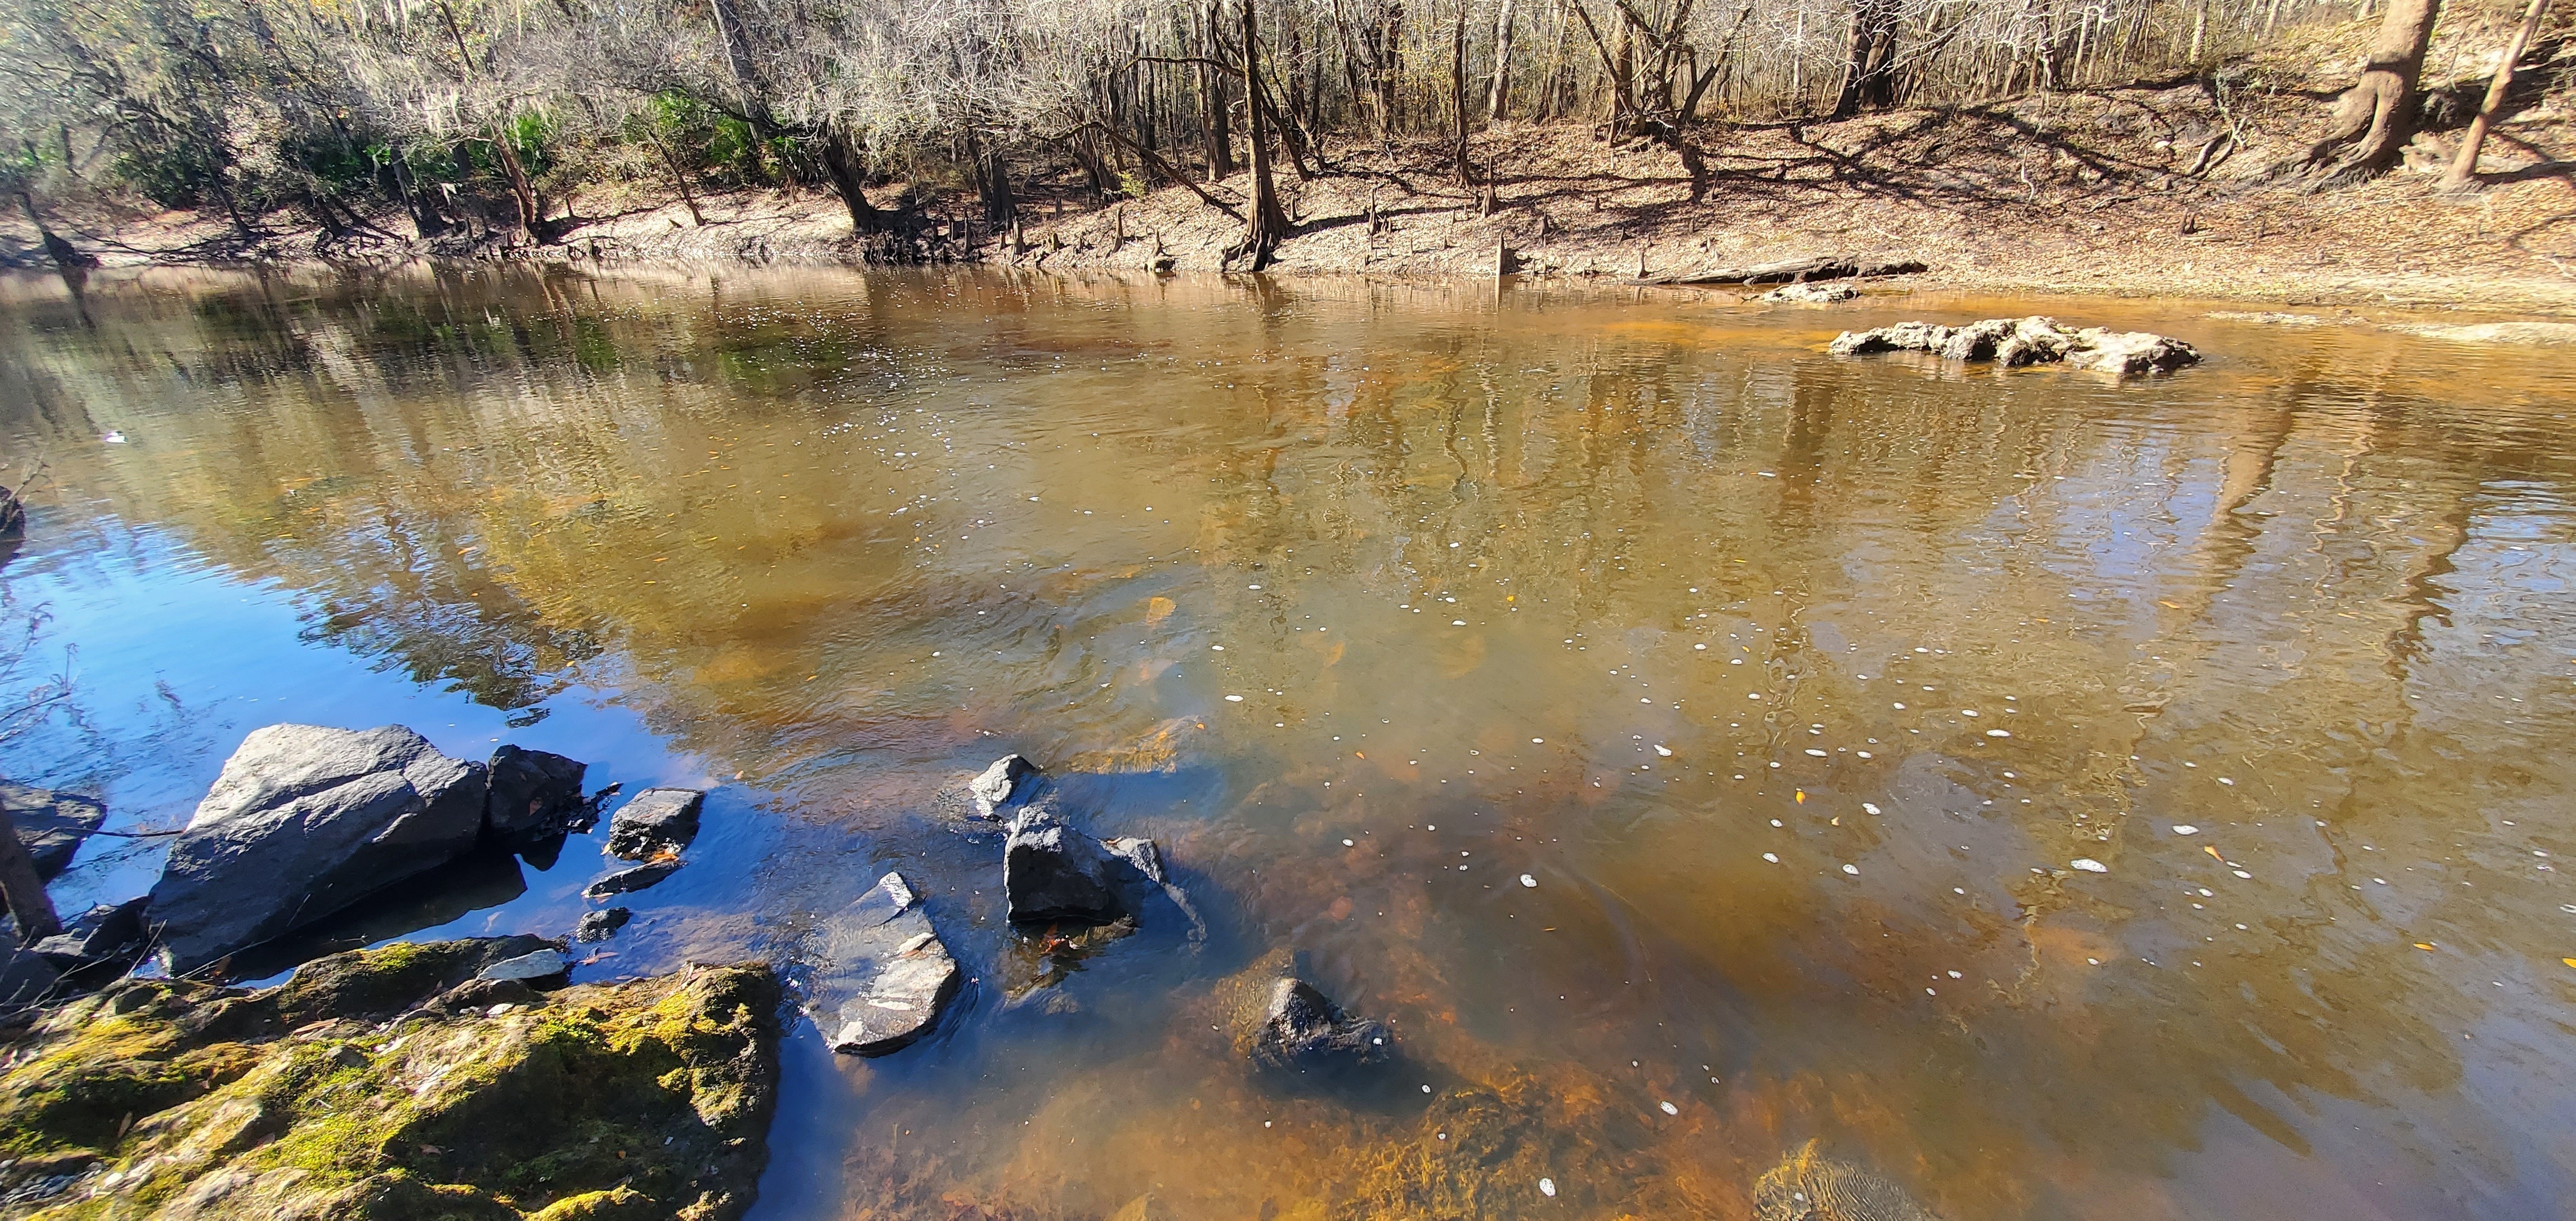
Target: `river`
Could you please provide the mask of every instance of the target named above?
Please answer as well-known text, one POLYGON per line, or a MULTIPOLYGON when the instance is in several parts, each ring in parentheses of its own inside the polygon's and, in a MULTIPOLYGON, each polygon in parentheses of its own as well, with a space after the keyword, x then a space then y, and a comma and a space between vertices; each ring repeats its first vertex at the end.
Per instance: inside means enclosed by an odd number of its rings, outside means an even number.
MULTIPOLYGON (((1822 310, 1678 291, 1427 282, 1079 278, 727 270, 151 276, 93 285, 77 307, 51 280, 0 285, 0 448, 48 462, 26 544, 0 569, 11 624, 41 611, 29 674, 70 672, 80 716, 0 746, 0 772, 102 791, 115 828, 178 827, 244 733, 274 721, 410 725, 464 758, 505 740, 589 761, 591 784, 708 786, 707 831, 578 979, 802 952, 814 924, 894 867, 912 879, 974 983, 933 1038, 882 1060, 835 1058, 799 1023, 757 1218, 1748 1217, 1758 1176, 1805 1143, 1883 1177, 1944 1219, 2533 1218, 2576 1199, 2576 893, 2556 866, 2576 845, 2576 372, 2545 349, 2457 343, 2319 315, 2297 326, 2199 303, 1885 295, 1822 310), (1099 831, 1157 838, 1210 929, 1151 928, 1078 957, 1004 926, 996 843, 941 819, 931 795, 1010 750, 1056 774, 1099 831), (2210 359, 2148 381, 1823 354, 1839 328, 2032 312, 2185 337, 2210 359), (1400 1055, 1348 1077, 1255 1072, 1214 1029, 1217 981, 1282 946, 1345 1008, 1389 1023, 1400 1055)), ((505 861, 338 939, 568 931, 606 854, 586 836, 545 867, 505 861)), ((149 887, 152 841, 93 841, 55 892, 66 910, 149 887)))

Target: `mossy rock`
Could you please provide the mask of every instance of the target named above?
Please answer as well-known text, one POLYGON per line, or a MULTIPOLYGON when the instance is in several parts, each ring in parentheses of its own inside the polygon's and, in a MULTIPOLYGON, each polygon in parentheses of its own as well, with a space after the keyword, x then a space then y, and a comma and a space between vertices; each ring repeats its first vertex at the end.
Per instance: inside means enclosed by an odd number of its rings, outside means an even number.
POLYGON ((276 991, 280 1017, 292 1026, 332 1018, 390 1015, 404 1011, 476 976, 491 964, 553 946, 544 939, 524 935, 432 943, 391 945, 377 950, 339 953, 308 963, 276 991))
POLYGON ((254 992, 164 981, 134 984, 60 1008, 4 1044, 15 1065, 0 1076, 0 1148, 21 1159, 94 1155, 94 1178, 52 1199, 0 1206, 0 1218, 351 1218, 366 1221, 619 1221, 630 1216, 725 1221, 749 1206, 762 1164, 777 1075, 779 984, 765 964, 693 969, 656 979, 568 988, 531 1003, 447 1014, 411 1008, 495 952, 491 944, 387 948, 313 963, 285 986, 254 992), (367 1019, 391 1009, 405 1015, 390 1025, 367 1019))

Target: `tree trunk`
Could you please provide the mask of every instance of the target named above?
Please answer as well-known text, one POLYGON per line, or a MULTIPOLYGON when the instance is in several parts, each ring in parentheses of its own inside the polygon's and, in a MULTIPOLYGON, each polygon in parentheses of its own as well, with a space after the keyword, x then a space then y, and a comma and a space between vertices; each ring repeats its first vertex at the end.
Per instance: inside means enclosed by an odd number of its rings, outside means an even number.
POLYGON ((849 212, 855 233, 864 234, 878 232, 883 226, 883 214, 868 201, 864 192, 864 171, 860 155, 845 134, 836 129, 827 134, 822 142, 821 156, 828 174, 849 212))
POLYGON ((1501 0, 1495 24, 1494 68, 1489 91, 1487 110, 1489 123, 1504 121, 1509 96, 1516 0, 1501 0))
POLYGON ((2443 190, 2460 190, 2472 182, 2483 142, 2510 89, 2517 62, 2528 47, 2544 18, 2550 0, 2530 0, 2526 18, 2502 56, 2487 93, 2459 152, 2440 185, 2443 190))
POLYGON ((1244 237, 1224 255, 1225 264, 1244 263, 1244 270, 1258 272, 1268 267, 1278 243, 1286 237, 1289 226, 1275 190, 1266 136, 1266 124, 1258 78, 1258 29, 1255 0, 1240 0, 1240 21, 1242 72, 1247 101, 1249 145, 1253 195, 1244 237))
POLYGON ((1453 27, 1453 48, 1451 79, 1453 98, 1453 167, 1460 184, 1471 189, 1475 186, 1475 172, 1470 160, 1469 149, 1466 86, 1466 38, 1467 0, 1459 0, 1453 27))
POLYGON ((1831 118, 1841 119, 1855 116, 1865 107, 1885 107, 1892 99, 1891 63, 1897 13, 1881 0, 1863 0, 1854 7, 1845 69, 1831 118))
POLYGON ((511 193, 519 226, 532 242, 540 240, 538 230, 539 210, 532 181, 501 123, 497 119, 489 125, 489 133, 511 193))
POLYGON ((685 171, 665 141, 657 133, 648 133, 653 144, 662 157, 683 200, 695 226, 704 227, 705 223, 700 206, 685 171))
POLYGON ((1400 98, 1399 93, 1403 8, 1399 2, 1388 6, 1378 55, 1376 88, 1378 93, 1379 131, 1381 142, 1389 141, 1400 126, 1400 98))
MULTIPOLYGON (((1226 94, 1226 73, 1212 66, 1202 64, 1199 68, 1206 113, 1205 125, 1207 172, 1209 181, 1216 182, 1231 175, 1235 169, 1232 158, 1229 104, 1226 94)), ((1219 41, 1217 35, 1221 25, 1221 3, 1211 3, 1207 12, 1208 39, 1211 55, 1215 54, 1219 41)))
POLYGON ((2438 16, 2440 0, 2391 0, 2359 81, 2338 100, 2328 133, 2289 168, 2316 174, 2318 186, 2347 184, 2373 177, 2392 166, 2415 131, 2418 83, 2426 50, 2438 16))
POLYGON ((61 925, 32 858, 23 845, 6 810, 0 808, 0 895, 4 895, 11 916, 17 926, 21 947, 62 932, 61 925))

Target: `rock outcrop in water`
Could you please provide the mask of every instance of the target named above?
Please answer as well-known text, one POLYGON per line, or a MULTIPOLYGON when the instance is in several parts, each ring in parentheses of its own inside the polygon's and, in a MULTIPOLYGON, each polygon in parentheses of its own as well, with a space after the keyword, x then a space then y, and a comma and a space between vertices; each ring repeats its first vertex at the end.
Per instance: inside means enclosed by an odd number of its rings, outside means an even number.
POLYGON ((930 1030, 959 988, 960 970, 933 929, 917 893, 899 873, 888 872, 861 898, 825 922, 820 932, 815 970, 805 989, 807 1009, 835 1051, 867 1056, 884 1055, 909 1045, 930 1030))
POLYGON ((682 863, 675 859, 664 859, 613 872, 598 879, 586 886, 582 893, 586 898, 597 900, 618 894, 639 891, 658 884, 680 869, 682 863))
POLYGON ((1384 1062, 1391 1056, 1389 1033, 1381 1024, 1345 1013, 1313 985, 1300 977, 1293 953, 1285 948, 1273 951, 1219 986, 1220 1004, 1225 1011, 1233 1050, 1258 1064, 1274 1067, 1313 1067, 1384 1062))
POLYGON ((1004 848, 1004 887, 1010 921, 1023 924, 1065 921, 1096 924, 1109 922, 1129 913, 1121 898, 1120 870, 1128 864, 1102 841, 1066 824, 1053 802, 1037 802, 1021 809, 1011 821, 1004 848))
POLYGON ((586 810, 581 785, 587 766, 564 756, 505 744, 494 751, 487 765, 488 788, 486 831, 497 843, 518 844, 566 832, 581 820, 586 810))
POLYGON ((541 993, 505 983, 517 1000, 477 1006, 438 1005, 438 997, 478 986, 473 975, 537 941, 534 937, 397 946, 310 962, 284 985, 255 992, 178 980, 133 980, 64 1007, 7 1038, 10 1068, 0 1076, 0 1145, 15 1158, 0 1183, 19 1205, 60 1206, 64 1215, 307 1221, 564 1221, 646 1217, 725 1221, 741 1216, 755 1194, 777 1082, 778 986, 767 966, 696 967, 662 978, 541 993))
POLYGON ((602 910, 587 912, 577 921, 574 937, 577 942, 594 943, 607 940, 631 921, 632 911, 624 907, 613 907, 602 910))
POLYGON ((1766 303, 1788 303, 1825 304, 1852 300, 1860 295, 1857 289, 1838 283, 1816 284, 1799 282, 1785 285, 1759 295, 1753 299, 1766 303))
POLYGON ((363 732, 287 723, 255 730, 234 753, 174 846, 150 897, 151 919, 160 930, 166 965, 181 974, 325 917, 395 882, 447 863, 473 848, 483 833, 487 790, 485 765, 449 758, 410 729, 392 725, 363 732))
POLYGON ((1921 322, 1906 322, 1860 332, 1844 332, 1832 341, 1828 351, 1843 356, 1895 351, 1920 351, 1959 361, 1990 361, 2006 368, 2053 362, 2125 376, 2170 371, 2198 362, 2200 355, 2189 343, 2145 332, 2116 332, 2103 328, 2067 329, 2048 317, 2033 316, 2019 319, 1990 319, 1957 327, 1921 322))
POLYGON ((1195 929, 1204 927, 1183 893, 1171 883, 1156 843, 1135 836, 1103 840, 1074 827, 1063 807, 1061 794, 1034 765, 1015 754, 995 762, 966 786, 965 792, 983 813, 978 817, 1007 817, 1004 847, 1004 888, 1010 919, 1015 924, 1071 923, 1102 924, 1142 915, 1140 899, 1159 890, 1186 914, 1195 929))
POLYGON ((699 790, 659 787, 640 791, 612 816, 608 847, 612 854, 625 859, 641 861, 678 852, 692 842, 698 832, 705 794, 699 790))
POLYGON ((988 820, 999 820, 1003 809, 1018 800, 1024 784, 1034 785, 1038 769, 1021 755, 1011 754, 996 761, 967 783, 966 792, 973 805, 976 816, 988 820))
POLYGON ((97 801, 84 797, 0 781, 0 808, 5 808, 21 844, 31 857, 41 879, 49 882, 68 868, 80 844, 104 822, 105 808, 97 801))

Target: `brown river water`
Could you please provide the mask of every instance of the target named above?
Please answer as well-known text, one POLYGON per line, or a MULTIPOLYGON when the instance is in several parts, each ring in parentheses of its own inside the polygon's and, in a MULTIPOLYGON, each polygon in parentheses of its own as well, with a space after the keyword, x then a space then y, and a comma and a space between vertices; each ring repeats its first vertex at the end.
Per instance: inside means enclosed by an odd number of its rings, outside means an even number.
MULTIPOLYGON (((793 963, 813 924, 893 867, 910 875, 975 983, 931 1039, 883 1060, 834 1059, 800 1022, 757 1218, 1744 1218, 1759 1175, 1811 1139, 1947 1219, 2566 1217, 2576 1186, 2576 891, 2556 864, 2576 848, 2576 373, 2553 350, 2211 316, 2209 304, 1886 296, 1828 309, 1742 305, 1731 295, 1444 282, 1138 280, 729 270, 628 276, 500 271, 363 279, 166 276, 93 286, 78 307, 48 280, 0 290, 0 447, 50 464, 0 591, 73 658, 84 718, 0 749, 0 771, 103 790, 117 827, 176 827, 244 732, 271 721, 413 725, 459 755, 503 739, 591 760, 593 782, 710 784, 709 830, 581 979, 756 955, 793 963), (1001 918, 997 844, 942 819, 933 792, 1014 749, 1056 773, 1098 831, 1158 838, 1210 931, 1155 927, 1082 954, 1012 935, 1001 918), (2146 382, 1823 354, 1838 328, 2031 312, 2188 338, 2208 362, 2146 382), (1257 1072, 1228 1049, 1218 981, 1282 946, 1343 1006, 1390 1023, 1396 1061, 1342 1077, 1257 1072)), ((585 839, 347 939, 568 929, 603 858, 585 839)), ((91 843, 58 902, 139 894, 157 867, 147 842, 91 843)))

